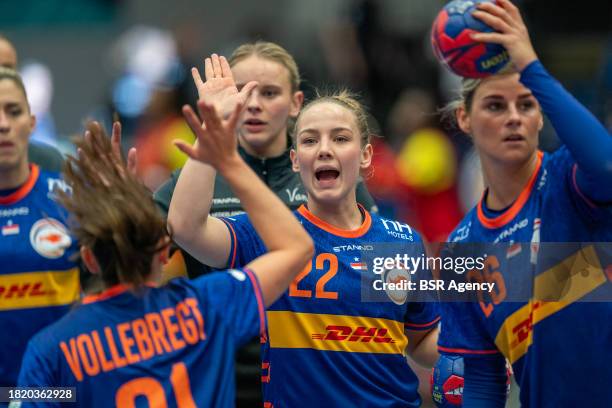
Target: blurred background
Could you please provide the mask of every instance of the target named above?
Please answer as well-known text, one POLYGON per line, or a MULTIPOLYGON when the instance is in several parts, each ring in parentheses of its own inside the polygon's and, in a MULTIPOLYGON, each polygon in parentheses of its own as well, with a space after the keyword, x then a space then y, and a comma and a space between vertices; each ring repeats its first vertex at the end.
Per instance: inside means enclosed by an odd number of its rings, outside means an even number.
MULTIPOLYGON (((136 145, 140 152, 139 170, 146 184, 153 190, 186 160, 170 143, 175 138, 191 140, 193 136, 180 115, 181 105, 195 102, 196 94, 188 68, 203 65, 203 58, 213 52, 229 55, 238 44, 259 39, 277 42, 295 56, 303 76, 302 87, 308 98, 316 87, 347 86, 360 93, 372 114, 372 122, 381 137, 376 139, 374 168, 366 181, 383 214, 411 222, 430 240, 443 240, 465 211, 474 204, 483 189, 479 169, 469 139, 438 119, 437 110, 454 95, 459 80, 434 61, 429 41, 429 28, 437 11, 446 3, 441 0, 307 0, 214 1, 177 0, 172 3, 156 0, 30 0, 19 2, 0 1, 0 32, 16 45, 19 63, 38 122, 35 139, 57 146, 64 152, 71 152, 71 137, 81 132, 86 119, 98 119, 109 129, 114 116, 120 118, 124 126, 125 146, 136 145)), ((591 1, 517 0, 531 33, 534 44, 547 69, 612 130, 612 3, 591 1)), ((558 143, 549 125, 542 134, 542 149, 553 150, 558 143)))
MULTIPOLYGON (((71 137, 81 133, 86 119, 98 119, 109 129, 114 117, 123 121, 125 148, 134 145, 139 148, 139 171, 148 187, 154 189, 187 159, 170 143, 175 138, 194 139, 179 113, 181 105, 194 102, 197 96, 188 70, 193 66, 202 67, 204 57, 214 52, 228 56, 240 43, 262 39, 279 43, 295 56, 303 77, 302 88, 308 98, 316 87, 347 86, 360 93, 371 113, 376 132, 374 167, 366 182, 383 215, 411 222, 431 241, 442 240, 480 196, 482 187, 479 165, 468 138, 438 119, 437 111, 458 89, 459 80, 434 61, 429 40, 429 28, 438 10, 447 2, 440 0, 269 0, 247 1, 176 0, 172 2, 156 0, 25 0, 18 2, 0 1, 0 33, 16 45, 20 67, 38 123, 34 138, 57 147, 65 153, 72 151, 71 137)), ((612 131, 612 1, 516 0, 528 25, 534 45, 545 66, 612 131)), ((541 149, 552 150, 559 144, 549 125, 545 127, 541 139, 541 149)))
MULTIPOLYGON (((179 112, 182 104, 195 102, 196 95, 189 71, 190 66, 202 67, 203 58, 213 52, 229 55, 239 43, 261 39, 277 42, 295 56, 303 76, 302 87, 308 98, 316 87, 347 86, 360 93, 370 110, 377 134, 375 163, 367 182, 383 214, 412 222, 431 240, 441 240, 479 196, 483 185, 469 139, 438 119, 437 110, 454 95, 459 80, 434 61, 429 41, 429 30, 435 14, 447 2, 440 0, 307 0, 213 1, 177 0, 172 3, 156 0, 29 0, 0 3, 0 31, 17 47, 19 63, 39 125, 33 138, 56 146, 66 153, 72 150, 70 138, 81 132, 86 119, 98 119, 108 128, 114 117, 120 118, 124 126, 125 146, 136 145, 140 152, 139 170, 149 188, 154 189, 186 160, 170 143, 174 138, 193 139, 179 112)), ((517 0, 531 33, 534 45, 547 68, 612 130, 612 2, 584 2, 549 0, 517 0)), ((552 150, 559 144, 550 127, 544 129, 541 148, 552 150)))

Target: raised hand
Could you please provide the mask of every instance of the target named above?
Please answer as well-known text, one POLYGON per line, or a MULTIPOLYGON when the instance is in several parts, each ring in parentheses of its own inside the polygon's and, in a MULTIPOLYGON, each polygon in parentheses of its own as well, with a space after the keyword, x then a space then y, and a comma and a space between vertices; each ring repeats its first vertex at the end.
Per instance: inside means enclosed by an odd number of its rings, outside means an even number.
POLYGON ((204 83, 197 68, 193 67, 191 70, 192 76, 198 92, 199 100, 215 106, 216 110, 221 113, 223 117, 227 117, 233 110, 236 104, 239 103, 244 106, 253 89, 257 86, 257 81, 252 81, 244 85, 240 92, 237 88, 228 62, 225 57, 212 54, 211 57, 205 59, 205 76, 206 80, 204 83))
POLYGON ((115 121, 113 124, 111 138, 111 143, 113 154, 116 160, 121 164, 126 166, 127 170, 132 176, 137 177, 137 151, 135 147, 131 147, 128 151, 127 159, 127 163, 124 163, 123 158, 121 151, 121 138, 122 130, 121 125, 119 121, 115 121))
POLYGON ((198 107, 199 111, 202 116, 203 124, 200 120, 191 107, 186 104, 183 108, 183 114, 188 124, 196 136, 196 142, 193 146, 181 140, 175 140, 174 144, 192 159, 208 164, 212 166, 222 173, 226 166, 230 166, 240 159, 237 149, 237 138, 234 136, 239 116, 243 105, 239 102, 235 104, 234 109, 227 120, 223 120, 219 115, 214 105, 202 101, 198 101, 198 107))
POLYGON ((471 35, 474 40, 490 43, 495 43, 503 45, 508 52, 513 63, 519 72, 532 62, 538 58, 532 45, 527 28, 517 7, 508 0, 496 0, 496 3, 487 2, 477 3, 477 10, 473 12, 473 16, 481 20, 493 28, 497 32, 485 33, 475 33, 471 35))

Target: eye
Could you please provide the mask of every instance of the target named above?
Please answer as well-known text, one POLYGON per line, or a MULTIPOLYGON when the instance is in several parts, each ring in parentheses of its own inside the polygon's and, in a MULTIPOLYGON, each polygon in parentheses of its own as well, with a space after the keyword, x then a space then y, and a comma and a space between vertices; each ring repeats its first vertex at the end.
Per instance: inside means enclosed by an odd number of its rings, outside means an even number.
POLYGON ((519 105, 519 109, 523 110, 524 111, 528 111, 534 108, 535 108, 536 105, 534 101, 529 100, 527 101, 521 102, 519 105))
POLYGON ((279 94, 279 92, 275 90, 265 89, 267 90, 262 90, 261 95, 267 98, 271 98, 274 97, 279 94))
POLYGON ((490 102, 485 105, 485 109, 486 109, 492 112, 497 112, 503 109, 503 104, 499 102, 490 102))
POLYGON ((19 107, 8 108, 8 114, 11 116, 16 117, 22 114, 23 113, 23 109, 19 107))
POLYGON ((344 135, 338 135, 333 139, 337 142, 342 143, 350 141, 352 139, 348 136, 344 135))
POLYGON ((316 139, 313 137, 305 137, 307 138, 303 138, 300 143, 303 145, 311 145, 316 143, 316 139))

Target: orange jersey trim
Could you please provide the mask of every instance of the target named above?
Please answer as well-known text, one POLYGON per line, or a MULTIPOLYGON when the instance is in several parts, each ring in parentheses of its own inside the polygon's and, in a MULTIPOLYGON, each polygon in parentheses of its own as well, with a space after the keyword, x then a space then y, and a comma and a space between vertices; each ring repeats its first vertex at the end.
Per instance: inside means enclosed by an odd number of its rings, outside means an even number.
POLYGON ((40 173, 40 168, 35 164, 30 164, 30 173, 25 183, 16 191, 7 196, 0 197, 0 205, 8 205, 13 204, 19 201, 29 194, 33 188, 37 181, 40 173))
POLYGON ((302 204, 296 211, 313 224, 325 231, 340 237, 349 238, 357 238, 362 236, 368 232, 372 221, 369 212, 362 206, 358 204, 359 209, 364 215, 364 219, 360 227, 354 230, 346 230, 338 228, 328 223, 311 213, 306 206, 302 204))
POLYGON ((481 355, 496 354, 500 354, 500 350, 473 350, 467 349, 453 348, 449 348, 441 346, 438 346, 438 350, 445 352, 453 353, 468 354, 477 354, 481 355))
POLYGON ((237 238, 237 236, 233 227, 227 220, 221 218, 220 220, 225 223, 229 230, 231 235, 231 239, 233 243, 233 246, 232 251, 230 255, 230 260, 228 265, 228 268, 234 268, 236 259, 237 247, 238 243, 237 238))
MULTIPOLYGON (((98 294, 85 296, 82 300, 82 304, 88 304, 93 303, 111 298, 119 295, 134 287, 133 285, 125 284, 119 284, 109 288, 98 294)), ((144 286, 153 287, 159 286, 153 282, 145 282, 144 286)))
POLYGON ((439 322, 441 318, 439 316, 435 318, 435 319, 428 323, 420 324, 410 323, 408 322, 404 323, 405 328, 408 329, 422 329, 427 328, 434 325, 439 322))
POLYGON ((491 229, 499 228, 502 227, 511 221, 520 211, 528 200, 536 180, 542 164, 543 152, 538 151, 537 156, 537 162, 536 167, 526 185, 515 202, 502 214, 494 218, 490 218, 486 216, 483 209, 484 203, 484 193, 477 206, 477 215, 479 220, 484 227, 491 229))

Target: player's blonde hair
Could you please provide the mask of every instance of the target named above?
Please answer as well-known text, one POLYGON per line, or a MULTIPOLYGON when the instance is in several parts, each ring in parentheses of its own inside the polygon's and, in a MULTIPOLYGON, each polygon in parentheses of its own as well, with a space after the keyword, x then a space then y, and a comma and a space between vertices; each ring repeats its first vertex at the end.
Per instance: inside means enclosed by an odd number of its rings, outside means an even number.
POLYGON ((362 147, 366 146, 371 140, 372 134, 369 123, 369 117, 367 112, 363 105, 358 99, 357 95, 346 89, 342 89, 337 91, 323 91, 317 90, 315 98, 306 104, 298 116, 292 135, 293 147, 296 148, 296 137, 298 130, 301 116, 310 108, 321 103, 334 103, 350 111, 354 116, 358 131, 360 132, 360 139, 362 147))
POLYGON ((263 41, 258 41, 253 43, 246 43, 241 45, 233 52, 228 61, 231 67, 251 56, 255 56, 273 61, 281 65, 287 69, 292 92, 298 92, 301 80, 297 64, 292 55, 285 49, 276 43, 263 41))
POLYGON ((95 123, 90 123, 86 126, 93 136, 89 142, 82 138, 76 141, 76 145, 80 152, 78 157, 68 157, 64 167, 64 177, 73 190, 71 194, 59 192, 60 202, 71 214, 72 219, 71 228, 80 245, 88 247, 92 250, 101 269, 101 278, 105 286, 109 287, 123 282, 137 286, 142 285, 151 273, 153 256, 167 245, 165 224, 152 199, 151 194, 141 182, 127 172, 125 166, 121 165, 113 155, 110 141, 101 126, 95 123))
POLYGON ((28 103, 27 93, 21 75, 15 70, 11 68, 0 66, 0 80, 9 80, 13 82, 19 89, 22 92, 25 99, 28 110, 30 110, 29 101, 28 103))

